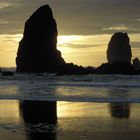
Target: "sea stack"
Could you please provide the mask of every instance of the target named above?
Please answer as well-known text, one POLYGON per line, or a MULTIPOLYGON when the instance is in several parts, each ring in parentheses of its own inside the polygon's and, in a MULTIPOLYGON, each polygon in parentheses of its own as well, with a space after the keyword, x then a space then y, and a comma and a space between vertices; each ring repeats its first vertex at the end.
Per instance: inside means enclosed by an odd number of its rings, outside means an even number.
POLYGON ((131 51, 131 47, 129 43, 129 38, 127 34, 128 33, 123 33, 119 32, 117 33, 116 33, 112 36, 110 41, 108 45, 107 53, 107 57, 108 63, 113 64, 111 63, 118 62, 126 62, 131 63, 132 52, 131 51))
POLYGON ((57 50, 57 37, 58 33, 57 29, 57 25, 53 17, 53 14, 51 9, 49 5, 45 5, 41 7, 31 15, 31 17, 26 21, 25 26, 23 37, 21 41, 19 43, 19 47, 17 52, 16 63, 17 67, 16 71, 19 72, 45 72, 49 72, 54 73, 52 72, 57 72, 59 68, 60 67, 65 64, 64 60, 61 56, 61 52, 57 50))
POLYGON ((133 59, 133 66, 136 72, 137 74, 137 72, 140 73, 140 60, 138 58, 134 58, 136 59, 133 59))
POLYGON ((108 45, 107 54, 107 58, 108 62, 103 64, 96 69, 96 73, 101 74, 134 74, 134 69, 131 63, 132 54, 131 49, 131 47, 129 43, 129 38, 127 34, 128 33, 117 32, 112 36, 110 41, 108 45))

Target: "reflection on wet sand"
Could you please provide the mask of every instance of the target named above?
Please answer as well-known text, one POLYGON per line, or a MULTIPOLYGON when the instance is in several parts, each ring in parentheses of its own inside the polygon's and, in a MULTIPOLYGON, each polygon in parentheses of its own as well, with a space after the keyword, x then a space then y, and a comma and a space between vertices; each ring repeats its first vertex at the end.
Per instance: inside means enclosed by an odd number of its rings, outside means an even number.
MULTIPOLYGON (((112 117, 118 118, 122 119, 120 118, 129 118, 130 116, 130 104, 128 103, 121 103, 117 102, 119 103, 110 103, 110 112, 112 117)), ((122 94, 123 92, 123 96, 121 97, 122 99, 128 97, 128 90, 126 89, 116 89, 114 90, 110 90, 109 91, 108 90, 109 94, 114 95, 114 99, 115 98, 116 94, 121 92, 122 94)))
POLYGON ((57 104, 54 100, 53 102, 47 101, 0 101, 0 140, 50 140, 88 140, 104 140, 113 140, 116 138, 120 140, 128 139, 126 140, 139 139, 140 137, 140 104, 138 103, 131 104, 125 103, 100 103, 78 102, 61 102, 57 101, 57 104))
POLYGON ((119 118, 129 118, 130 116, 130 105, 127 103, 111 103, 110 106, 110 110, 112 117, 119 118))
POLYGON ((56 140, 56 134, 57 116, 57 103, 54 101, 21 101, 19 105, 20 107, 20 111, 21 117, 22 117, 25 124, 26 134, 28 138, 28 140, 56 140))

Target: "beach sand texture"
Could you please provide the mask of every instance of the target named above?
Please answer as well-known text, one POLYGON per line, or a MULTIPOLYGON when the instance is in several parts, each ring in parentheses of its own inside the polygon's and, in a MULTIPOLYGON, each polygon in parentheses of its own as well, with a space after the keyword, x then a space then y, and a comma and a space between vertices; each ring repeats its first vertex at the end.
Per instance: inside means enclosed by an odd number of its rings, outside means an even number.
POLYGON ((0 140, 9 140, 13 139, 18 140, 34 140, 38 139, 61 140, 87 140, 85 139, 92 140, 130 140, 134 139, 136 140, 140 138, 140 103, 134 103, 130 104, 126 103, 104 103, 70 102, 50 102, 46 101, 42 102, 33 101, 35 102, 28 101, 28 106, 30 105, 32 109, 29 114, 25 116, 27 110, 25 110, 25 103, 23 107, 23 101, 11 100, 0 100, 0 140), (41 113, 34 116, 35 120, 31 120, 30 114, 34 115, 43 110, 40 108, 42 103, 46 105, 46 111, 43 107, 44 113, 43 111, 44 115, 49 114, 48 117, 44 118, 41 113), (36 104, 40 104, 37 108, 36 104), (54 118, 57 116, 57 119, 54 118), (35 106, 35 110, 33 109, 35 106))

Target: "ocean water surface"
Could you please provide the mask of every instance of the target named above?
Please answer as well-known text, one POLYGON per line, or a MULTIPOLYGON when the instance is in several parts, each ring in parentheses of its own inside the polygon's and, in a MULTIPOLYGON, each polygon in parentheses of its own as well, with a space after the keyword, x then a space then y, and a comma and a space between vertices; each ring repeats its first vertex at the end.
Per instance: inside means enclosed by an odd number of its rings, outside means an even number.
POLYGON ((50 101, 54 101, 87 102, 140 102, 140 76, 138 75, 98 75, 94 74, 90 75, 76 75, 67 76, 69 75, 61 76, 57 76, 54 74, 43 73, 41 74, 35 73, 37 74, 17 74, 17 73, 13 76, 0 76, 0 99, 21 100, 31 100, 50 101))

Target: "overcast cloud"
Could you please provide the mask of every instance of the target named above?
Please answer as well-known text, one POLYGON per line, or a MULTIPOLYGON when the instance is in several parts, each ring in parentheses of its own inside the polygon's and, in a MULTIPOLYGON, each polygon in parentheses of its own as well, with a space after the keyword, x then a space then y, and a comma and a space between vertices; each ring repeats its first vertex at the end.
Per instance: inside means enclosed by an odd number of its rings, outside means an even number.
POLYGON ((54 15, 55 18, 57 22, 59 31, 59 34, 63 35, 70 34, 84 35, 101 34, 113 33, 117 31, 122 31, 130 33, 140 33, 140 1, 138 0, 4 0, 0 2, 0 34, 17 34, 22 33, 24 28, 24 24, 27 19, 36 9, 42 5, 47 4, 49 4, 52 8, 54 15))

